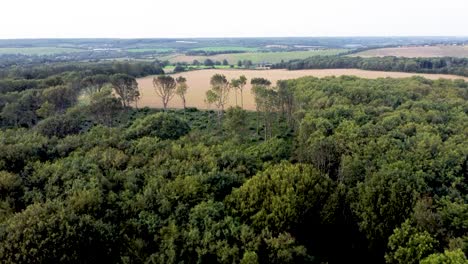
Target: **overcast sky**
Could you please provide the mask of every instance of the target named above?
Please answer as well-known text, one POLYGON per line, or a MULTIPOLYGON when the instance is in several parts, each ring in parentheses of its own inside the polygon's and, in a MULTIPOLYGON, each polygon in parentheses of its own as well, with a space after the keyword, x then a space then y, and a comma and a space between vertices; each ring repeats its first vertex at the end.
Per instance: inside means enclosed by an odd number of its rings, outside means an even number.
POLYGON ((61 38, 84 37, 150 38, 173 37, 256 37, 279 36, 468 36, 468 0, 281 0, 118 0, 0 0, 0 38, 61 38))

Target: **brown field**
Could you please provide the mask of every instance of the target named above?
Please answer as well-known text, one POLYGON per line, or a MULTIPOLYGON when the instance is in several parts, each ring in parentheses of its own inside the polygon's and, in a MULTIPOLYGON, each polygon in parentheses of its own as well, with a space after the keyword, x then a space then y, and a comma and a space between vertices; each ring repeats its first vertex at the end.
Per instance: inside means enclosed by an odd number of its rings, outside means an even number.
POLYGON ((374 57, 394 56, 401 57, 408 57, 412 58, 417 57, 442 57, 446 56, 453 57, 468 57, 468 45, 460 46, 442 45, 437 46, 420 46, 408 47, 386 48, 377 49, 369 50, 354 54, 349 56, 374 57))
MULTIPOLYGON (((250 78, 261 77, 271 80, 273 84, 278 80, 292 79, 307 76, 324 77, 328 76, 353 75, 365 78, 375 78, 388 77, 401 78, 410 77, 416 75, 425 77, 429 79, 437 79, 441 78, 454 79, 464 79, 468 82, 468 78, 451 75, 433 74, 419 74, 396 72, 369 71, 354 69, 335 69, 290 71, 284 70, 244 70, 221 69, 204 70, 193 71, 172 75, 175 77, 182 75, 187 78, 189 89, 186 96, 188 107, 196 107, 200 109, 212 109, 215 107, 207 105, 204 101, 206 92, 210 87, 209 83, 211 76, 217 73, 225 75, 230 80, 244 74, 250 83, 250 78)), ((152 83, 153 76, 148 76, 137 80, 139 85, 141 95, 141 99, 138 103, 139 107, 144 107, 161 108, 162 104, 160 99, 155 92, 152 83)), ((249 83, 244 89, 244 108, 250 110, 254 110, 255 106, 254 99, 250 91, 249 83)), ((169 103, 169 108, 182 108, 182 102, 178 97, 174 97, 169 103)), ((231 92, 228 105, 235 106, 235 97, 234 92, 231 92)), ((240 103, 240 96, 238 100, 240 103)))

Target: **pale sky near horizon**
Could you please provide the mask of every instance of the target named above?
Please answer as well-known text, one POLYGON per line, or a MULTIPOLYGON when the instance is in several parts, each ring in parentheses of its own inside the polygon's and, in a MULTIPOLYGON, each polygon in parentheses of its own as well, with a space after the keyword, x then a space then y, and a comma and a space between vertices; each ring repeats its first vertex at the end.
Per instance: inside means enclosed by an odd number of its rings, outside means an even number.
POLYGON ((138 0, 3 0, 0 4, 0 38, 73 38, 77 37, 90 38, 126 38, 223 37, 324 36, 468 36, 468 0, 324 0, 320 1, 292 0, 283 1, 271 0, 166 0, 162 1, 138 0))

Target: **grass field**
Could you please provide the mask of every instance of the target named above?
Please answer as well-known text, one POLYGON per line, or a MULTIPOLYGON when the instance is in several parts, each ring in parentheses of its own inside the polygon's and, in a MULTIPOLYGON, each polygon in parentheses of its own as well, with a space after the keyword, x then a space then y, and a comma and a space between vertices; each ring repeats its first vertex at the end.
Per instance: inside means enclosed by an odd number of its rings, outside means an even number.
POLYGON ((350 56, 373 57, 395 56, 400 57, 446 57, 444 56, 453 57, 468 57, 468 46, 437 45, 439 46, 421 46, 403 47, 389 48, 373 49, 350 55, 350 56))
POLYGON ((302 59, 313 56, 322 55, 335 55, 347 51, 344 49, 330 49, 326 50, 319 50, 301 51, 279 52, 253 52, 230 54, 222 54, 211 56, 198 56, 176 55, 168 56, 161 59, 167 59, 171 62, 185 62, 190 63, 196 60, 202 62, 208 58, 217 61, 221 61, 225 59, 232 64, 236 64, 240 60, 250 60, 254 63, 278 63, 282 60, 286 61, 296 59, 302 59))
POLYGON ((174 51, 174 49, 170 48, 134 48, 132 49, 127 49, 128 52, 136 53, 143 52, 148 52, 161 53, 165 53, 174 51))
POLYGON ((33 47, 31 48, 0 48, 0 54, 13 54, 34 55, 48 55, 64 53, 75 52, 84 51, 80 49, 67 48, 53 47, 33 47))
POLYGON ((253 52, 259 50, 256 48, 247 47, 233 46, 221 46, 217 47, 209 47, 195 48, 190 50, 199 51, 217 52, 230 51, 238 51, 253 52))
MULTIPOLYGON (((211 109, 215 107, 207 105, 204 101, 206 92, 210 87, 210 78, 217 73, 225 75, 228 80, 244 75, 248 78, 248 82, 255 77, 261 77, 269 79, 275 84, 277 80, 292 79, 307 76, 324 77, 328 76, 353 75, 365 78, 377 78, 388 77, 401 78, 415 76, 413 75, 423 76, 429 79, 437 79, 441 78, 456 79, 462 79, 462 77, 450 75, 426 74, 419 74, 395 72, 389 72, 369 71, 354 69, 336 69, 314 70, 300 70, 296 71, 278 70, 247 70, 225 69, 209 69, 173 74, 174 78, 181 75, 185 77, 189 86, 188 92, 186 96, 187 100, 187 106, 196 107, 200 109, 211 109)), ((160 98, 156 96, 152 83, 153 76, 137 79, 140 89, 141 99, 138 103, 139 107, 148 107, 161 108, 162 106, 160 98)), ((255 106, 254 99, 250 91, 250 84, 244 90, 244 108, 250 110, 255 110, 255 106)), ((182 108, 182 102, 178 97, 174 97, 169 104, 169 108, 182 108)), ((235 97, 234 92, 230 92, 229 105, 235 105, 235 97)), ((464 78, 467 82, 468 78, 464 78)))

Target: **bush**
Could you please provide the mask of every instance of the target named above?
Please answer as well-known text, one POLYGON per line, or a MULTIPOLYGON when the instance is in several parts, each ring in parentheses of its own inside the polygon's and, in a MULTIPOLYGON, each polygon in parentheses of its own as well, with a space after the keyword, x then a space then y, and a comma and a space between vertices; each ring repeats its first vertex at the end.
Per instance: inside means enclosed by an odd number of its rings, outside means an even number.
POLYGON ((145 136, 156 137, 163 139, 177 139, 182 136, 187 134, 190 130, 188 123, 178 118, 174 114, 161 113, 157 113, 137 120, 128 128, 126 134, 127 138, 131 139, 135 139, 140 138, 145 136))

